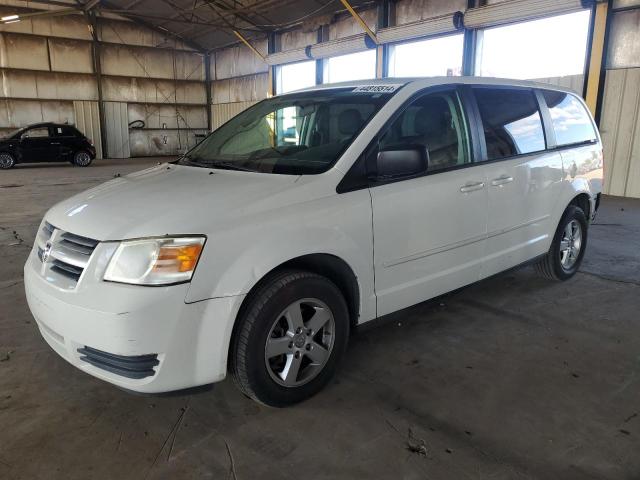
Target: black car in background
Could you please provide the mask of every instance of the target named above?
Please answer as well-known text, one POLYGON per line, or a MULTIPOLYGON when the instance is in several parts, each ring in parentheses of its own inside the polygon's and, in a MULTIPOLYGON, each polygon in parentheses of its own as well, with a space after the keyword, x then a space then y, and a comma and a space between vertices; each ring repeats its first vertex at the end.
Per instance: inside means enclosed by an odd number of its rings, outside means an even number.
POLYGON ((42 162, 55 162, 68 161, 75 165, 84 167, 90 165, 96 155, 96 150, 91 141, 73 126, 67 124, 39 123, 22 128, 9 134, 0 140, 0 169, 8 169, 19 163, 42 162))

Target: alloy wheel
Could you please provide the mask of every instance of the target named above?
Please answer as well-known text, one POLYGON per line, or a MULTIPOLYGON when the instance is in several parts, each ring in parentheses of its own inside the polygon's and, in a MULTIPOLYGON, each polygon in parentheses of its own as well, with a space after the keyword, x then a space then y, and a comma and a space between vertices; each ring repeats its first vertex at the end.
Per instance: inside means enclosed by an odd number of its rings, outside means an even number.
POLYGON ((577 220, 573 219, 565 226, 560 243, 560 260, 562 267, 566 270, 570 270, 576 263, 580 254, 582 243, 582 229, 581 225, 577 220))
POLYGON ((0 155, 0 168, 5 169, 11 168, 14 164, 14 160, 12 156, 8 154, 4 153, 0 155))
POLYGON ((309 298, 296 301, 283 310, 273 323, 265 344, 265 361, 266 367, 272 379, 280 385, 287 387, 297 387, 310 381, 320 373, 329 359, 335 340, 335 320, 333 314, 326 304, 316 298, 309 298))
POLYGON ((91 163, 91 158, 89 154, 85 152, 80 152, 76 154, 75 159, 76 164, 80 166, 84 166, 89 165, 90 161, 91 163))

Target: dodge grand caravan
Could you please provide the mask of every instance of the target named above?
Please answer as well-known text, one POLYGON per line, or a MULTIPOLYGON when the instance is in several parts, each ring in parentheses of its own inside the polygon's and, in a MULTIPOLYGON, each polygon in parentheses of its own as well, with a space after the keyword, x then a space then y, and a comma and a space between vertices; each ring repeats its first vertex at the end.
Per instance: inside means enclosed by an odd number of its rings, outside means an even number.
POLYGON ((539 273, 551 279, 567 280, 577 272, 585 251, 589 224, 597 210, 602 178, 602 149, 599 134, 583 101, 573 93, 549 85, 479 78, 435 78, 415 80, 395 79, 325 86, 266 99, 230 120, 177 161, 112 180, 53 206, 46 214, 25 267, 26 296, 43 337, 55 351, 79 369, 126 389, 151 394, 218 382, 229 372, 243 393, 267 405, 282 406, 300 401, 319 391, 333 375, 353 327, 525 263, 534 262, 539 273))

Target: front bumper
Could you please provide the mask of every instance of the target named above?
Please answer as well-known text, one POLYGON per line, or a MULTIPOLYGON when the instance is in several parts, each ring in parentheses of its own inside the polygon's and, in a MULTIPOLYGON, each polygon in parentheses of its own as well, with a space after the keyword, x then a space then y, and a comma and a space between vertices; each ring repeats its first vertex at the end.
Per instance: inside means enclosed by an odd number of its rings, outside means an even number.
POLYGON ((41 263, 34 248, 24 268, 24 278, 27 301, 44 339, 61 356, 73 365, 93 376, 130 390, 148 393, 167 392, 212 383, 225 378, 228 347, 234 320, 242 300, 241 296, 205 300, 187 305, 184 301, 189 285, 185 284, 168 287, 144 287, 91 281, 91 276, 87 275, 89 284, 73 290, 58 288, 40 273, 41 263), (150 367, 154 373, 135 379, 87 361, 86 347, 113 355, 135 358, 152 355, 158 360, 150 367))

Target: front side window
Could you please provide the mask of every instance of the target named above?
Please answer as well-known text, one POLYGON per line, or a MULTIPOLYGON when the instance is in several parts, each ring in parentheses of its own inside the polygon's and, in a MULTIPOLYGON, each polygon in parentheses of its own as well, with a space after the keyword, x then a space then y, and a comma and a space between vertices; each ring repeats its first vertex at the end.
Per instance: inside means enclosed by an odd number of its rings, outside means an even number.
POLYGON ((418 146, 425 147, 428 153, 428 160, 427 171, 433 171, 463 165, 470 162, 470 157, 467 127, 462 111, 460 99, 456 91, 448 91, 427 94, 412 102, 390 126, 381 138, 379 145, 380 150, 394 148, 418 146))
POLYGON ((354 88, 295 93, 265 100, 241 113, 215 131, 185 155, 181 164, 279 174, 315 174, 324 172, 335 162, 364 126, 393 94, 389 93, 354 92, 354 88))
POLYGON ((47 127, 43 127, 41 128, 36 128, 30 129, 26 131, 22 134, 22 138, 38 138, 47 137, 49 136, 49 132, 47 127))
POLYGON ((545 150, 545 138, 541 118, 536 99, 532 90, 524 89, 500 88, 476 88, 474 90, 482 121, 487 151, 487 160, 493 160, 545 150))
POLYGON ((543 95, 548 106, 556 139, 556 145, 561 146, 596 141, 597 139, 596 133, 590 118, 583 104, 573 95, 568 93, 555 91, 543 91, 543 95))

